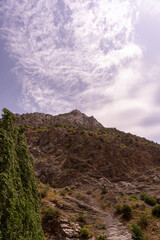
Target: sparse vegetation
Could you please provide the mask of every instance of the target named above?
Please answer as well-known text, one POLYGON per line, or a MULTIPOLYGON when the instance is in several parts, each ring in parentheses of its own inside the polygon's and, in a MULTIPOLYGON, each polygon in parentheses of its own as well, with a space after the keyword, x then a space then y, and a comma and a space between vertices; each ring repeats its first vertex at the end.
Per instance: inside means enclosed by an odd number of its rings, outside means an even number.
POLYGON ((156 217, 160 217, 160 204, 156 204, 153 208, 152 211, 152 215, 156 217))
POLYGON ((61 196, 65 196, 68 192, 68 191, 64 189, 59 192, 61 196))
POLYGON ((101 222, 97 222, 95 225, 95 227, 99 230, 105 229, 105 224, 101 222))
POLYGON ((144 235, 142 230, 140 226, 139 227, 136 223, 132 223, 131 225, 132 239, 135 240, 144 240, 144 235))
POLYGON ((98 236, 97 236, 96 240, 107 240, 107 235, 103 234, 98 236))
POLYGON ((146 209, 146 205, 143 203, 139 206, 140 208, 140 209, 144 211, 146 209))
POLYGON ((89 238, 89 236, 90 238, 92 234, 91 233, 89 229, 85 227, 82 227, 80 230, 80 236, 85 239, 89 238))
POLYGON ((140 199, 143 200, 145 199, 146 193, 142 192, 140 195, 140 199))
POLYGON ((101 194, 103 195, 107 194, 107 190, 105 188, 103 189, 102 190, 101 194))
POLYGON ((129 198, 130 201, 134 201, 137 202, 138 201, 138 197, 136 195, 132 194, 129 198))
POLYGON ((58 221, 58 220, 60 217, 61 213, 57 208, 49 207, 45 207, 42 212, 44 215, 44 217, 46 221, 50 221, 54 222, 58 221))
POLYGON ((50 188, 50 185, 48 184, 47 183, 41 191, 40 190, 41 198, 43 198, 47 197, 48 192, 50 188))
POLYGON ((114 206, 116 210, 116 214, 121 214, 122 212, 122 204, 118 202, 118 203, 114 205, 116 206, 114 206))
POLYGON ((87 192, 88 195, 91 195, 92 193, 89 189, 87 192))
POLYGON ((142 192, 140 196, 142 200, 144 200, 145 203, 151 206, 153 206, 157 204, 157 200, 151 196, 147 195, 146 193, 142 192))
POLYGON ((132 211, 131 207, 127 204, 124 204, 121 211, 122 213, 122 217, 127 220, 130 220, 132 216, 132 211))
POLYGON ((149 223, 148 218, 146 215, 141 215, 143 216, 140 216, 138 220, 138 224, 142 229, 146 229, 149 223))
POLYGON ((82 212, 80 213, 79 214, 79 215, 77 219, 77 220, 80 224, 82 228, 86 223, 86 217, 85 217, 83 212, 82 212))
POLYGON ((116 210, 116 214, 122 214, 122 216, 124 219, 129 221, 132 217, 132 211, 131 207, 127 204, 123 204, 122 206, 122 204, 118 202, 115 206, 114 206, 116 210))

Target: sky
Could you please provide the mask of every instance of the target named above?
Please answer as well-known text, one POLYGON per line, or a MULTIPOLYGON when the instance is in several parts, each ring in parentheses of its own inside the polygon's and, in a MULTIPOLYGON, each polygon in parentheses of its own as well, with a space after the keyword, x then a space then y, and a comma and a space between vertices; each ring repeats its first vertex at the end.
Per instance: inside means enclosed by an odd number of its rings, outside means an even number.
POLYGON ((5 107, 15 113, 38 112, 49 113, 55 115, 78 109, 90 117, 92 115, 106 127, 115 127, 120 130, 138 135, 160 143, 160 83, 159 79, 160 73, 160 33, 159 29, 160 23, 160 0, 155 0, 0 0, 0 112, 5 107))

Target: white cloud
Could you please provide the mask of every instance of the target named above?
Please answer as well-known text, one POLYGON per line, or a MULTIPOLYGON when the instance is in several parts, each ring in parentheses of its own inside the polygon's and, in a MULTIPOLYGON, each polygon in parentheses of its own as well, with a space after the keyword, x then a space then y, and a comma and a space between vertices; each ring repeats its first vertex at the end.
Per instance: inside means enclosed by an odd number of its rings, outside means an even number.
POLYGON ((141 0, 141 6, 140 4, 141 9, 144 13, 148 15, 149 16, 147 17, 152 16, 156 17, 156 15, 159 15, 160 11, 160 1, 158 0, 141 0))
POLYGON ((49 112, 55 114, 66 111, 70 111, 74 108, 79 108, 89 114, 94 115, 107 126, 115 126, 126 131, 131 131, 144 134, 146 129, 139 125, 144 118, 159 110, 158 106, 154 105, 154 98, 158 85, 157 78, 159 71, 154 69, 148 70, 143 63, 143 53, 140 47, 135 41, 135 26, 139 18, 139 12, 145 12, 153 15, 159 13, 160 9, 159 0, 141 0, 74 0, 26 0, 22 1, 18 0, 7 0, 0 3, 0 13, 3 24, 1 28, 1 34, 6 40, 8 51, 16 60, 15 68, 13 69, 22 85, 23 92, 20 101, 26 111, 40 111, 49 112), (154 83, 149 79, 155 79, 154 83))
MULTIPOLYGON (((125 61, 129 59, 133 59, 141 54, 139 47, 133 43, 134 37, 134 25, 136 21, 138 2, 128 0, 118 1, 96 1, 92 0, 82 1, 61 0, 57 1, 43 0, 34 1, 26 0, 22 2, 17 0, 13 1, 9 0, 2 4, 1 9, 3 13, 3 26, 1 31, 5 36, 10 54, 17 59, 15 71, 23 86, 23 96, 27 104, 23 107, 30 111, 31 104, 33 109, 37 108, 44 112, 49 105, 45 105, 46 99, 57 101, 63 101, 64 105, 55 111, 63 111, 68 104, 71 108, 75 105, 82 106, 77 97, 75 98, 77 102, 70 103, 68 99, 72 98, 74 94, 81 96, 91 88, 98 85, 108 86, 108 70, 114 66, 117 68, 125 61), (51 88, 54 94, 48 94, 43 90, 51 88), (41 98, 38 97, 38 92, 41 88, 41 98)), ((49 112, 54 108, 51 106, 49 112)))

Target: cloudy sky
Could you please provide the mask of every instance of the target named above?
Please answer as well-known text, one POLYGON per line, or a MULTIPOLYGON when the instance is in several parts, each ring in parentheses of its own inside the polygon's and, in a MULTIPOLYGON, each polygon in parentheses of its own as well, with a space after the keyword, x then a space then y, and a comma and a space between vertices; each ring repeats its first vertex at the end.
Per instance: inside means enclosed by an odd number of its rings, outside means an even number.
POLYGON ((92 115, 106 127, 113 127, 145 137, 155 141, 160 142, 160 65, 160 0, 155 0, 0 0, 0 111, 4 106, 15 112, 21 113, 30 112, 42 112, 56 114, 67 112, 77 108, 88 115, 92 115))

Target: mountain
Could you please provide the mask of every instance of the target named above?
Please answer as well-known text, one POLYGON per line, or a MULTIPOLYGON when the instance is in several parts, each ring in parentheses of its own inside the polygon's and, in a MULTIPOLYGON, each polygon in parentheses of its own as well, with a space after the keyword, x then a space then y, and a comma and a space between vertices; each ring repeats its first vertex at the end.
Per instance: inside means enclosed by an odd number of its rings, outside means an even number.
POLYGON ((154 209, 153 205, 160 202, 160 194, 159 190, 160 178, 160 145, 129 133, 125 133, 114 128, 106 128, 93 117, 89 117, 77 110, 67 113, 55 116, 41 113, 33 113, 20 115, 16 114, 16 125, 24 129, 24 132, 27 139, 29 150, 34 160, 34 169, 38 187, 41 197, 41 210, 42 226, 47 240, 91 239, 102 240, 130 240, 137 233, 143 235, 149 240, 157 240, 160 236, 159 220, 154 214, 154 209), (130 229, 131 222, 134 223, 130 229))
POLYGON ((87 117, 83 112, 82 114, 78 109, 74 110, 69 113, 62 114, 55 116, 53 116, 49 114, 40 113, 22 114, 23 115, 16 114, 17 123, 23 124, 26 125, 38 128, 43 127, 51 127, 60 125, 66 126, 70 125, 73 127, 84 128, 91 129, 103 127, 93 116, 89 117, 87 117))
POLYGON ((29 148, 35 160, 35 167, 36 175, 45 183, 55 181, 57 182, 58 186, 64 187, 66 185, 70 185, 74 180, 68 176, 72 173, 75 181, 79 178, 79 182, 84 181, 89 183, 92 178, 92 182, 103 177, 113 181, 127 179, 129 172, 134 171, 143 172, 152 166, 156 166, 160 161, 160 146, 155 143, 128 133, 121 132, 114 128, 104 128, 97 120, 92 117, 88 117, 84 114, 77 110, 72 111, 72 112, 55 116, 39 113, 16 115, 17 122, 25 125, 27 129, 26 132, 26 136, 28 140, 29 148))

